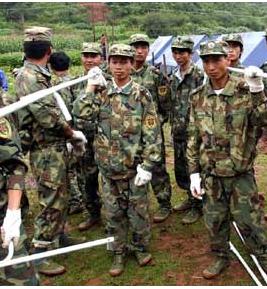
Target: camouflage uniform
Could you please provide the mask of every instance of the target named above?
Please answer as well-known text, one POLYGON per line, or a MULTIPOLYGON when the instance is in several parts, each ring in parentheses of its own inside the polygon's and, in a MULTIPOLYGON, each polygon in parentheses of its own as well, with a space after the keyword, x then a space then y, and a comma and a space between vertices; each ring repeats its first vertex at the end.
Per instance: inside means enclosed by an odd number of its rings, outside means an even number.
MULTIPOLYGON (((160 149, 161 141, 158 121, 154 105, 147 90, 131 80, 128 84, 121 88, 116 87, 115 82, 109 82, 108 86, 105 90, 98 94, 90 93, 79 101, 74 104, 74 111, 77 117, 81 119, 93 119, 97 121, 97 133, 94 140, 95 158, 101 174, 103 192, 102 197, 106 215, 108 235, 115 235, 115 241, 112 245, 112 250, 118 254, 125 252, 127 244, 127 238, 129 226, 132 230, 131 246, 134 251, 145 251, 148 245, 150 237, 150 227, 148 210, 147 189, 146 185, 138 187, 134 185, 134 180, 137 164, 142 163, 143 170, 152 171, 154 164, 160 160, 160 149)), ((109 55, 124 55, 129 57, 134 54, 129 46, 120 44, 111 47, 109 55)))
MULTIPOLYGON (((241 49, 241 53, 242 53, 243 49, 243 42, 242 38, 240 34, 228 34, 222 38, 222 40, 228 43, 229 42, 234 42, 238 43, 241 49)), ((239 59, 235 65, 232 67, 237 68, 242 68, 243 70, 244 66, 241 64, 240 59, 239 59)), ((231 71, 230 74, 233 76, 240 77, 243 76, 239 74, 239 73, 231 71)), ((241 54, 240 56, 241 59, 241 54)))
MULTIPOLYGON (((141 69, 137 70, 133 69, 131 75, 133 80, 148 89, 151 95, 159 117, 161 126, 160 127, 160 131, 162 140, 161 153, 161 162, 155 165, 153 169, 151 184, 155 195, 161 208, 167 209, 169 212, 171 209, 171 189, 170 178, 166 168, 166 159, 163 129, 163 124, 167 121, 169 112, 169 90, 165 79, 162 74, 154 67, 146 63, 145 63, 141 69)), ((145 42, 149 44, 148 37, 142 34, 131 35, 130 41, 130 45, 140 42, 145 42)))
MULTIPOLYGON (((186 190, 189 199, 186 201, 190 207, 200 209, 202 206, 202 202, 196 199, 191 195, 190 188, 190 182, 186 157, 187 139, 187 129, 189 118, 190 101, 189 96, 193 90, 202 85, 204 80, 204 74, 192 61, 187 71, 182 76, 179 67, 175 69, 172 75, 171 90, 171 111, 170 115, 171 131, 173 137, 174 151, 174 165, 176 182, 182 189, 186 190)), ((181 38, 177 37, 172 44, 172 49, 190 49, 192 52, 194 43, 191 38, 181 38)))
MULTIPOLYGON (((231 76, 221 94, 217 95, 212 88, 209 81, 204 85, 196 90, 192 96, 188 134, 188 145, 187 154, 190 174, 201 172, 202 185, 205 191, 203 198, 204 214, 205 223, 210 235, 211 250, 216 256, 228 258, 229 252, 230 224, 232 217, 237 223, 249 249, 261 259, 267 258, 267 241, 265 231, 261 224, 263 214, 259 207, 259 197, 253 171, 253 167, 256 154, 255 146, 257 141, 256 136, 257 128, 267 124, 266 98, 263 92, 255 93, 250 92, 247 84, 242 79, 231 76)), ((210 55, 227 55, 227 51, 221 42, 209 42, 201 46, 201 56, 210 55)))
MULTIPOLYGON (((18 111, 18 115, 20 131, 19 132, 25 148, 30 149, 30 162, 33 173, 38 183, 38 192, 39 202, 41 210, 35 220, 35 229, 33 242, 35 247, 44 248, 48 248, 52 243, 56 241, 63 230, 66 218, 68 195, 66 186, 67 158, 66 144, 65 137, 71 137, 71 129, 64 119, 62 114, 57 107, 53 95, 37 101, 18 111)), ((51 76, 48 70, 44 67, 25 61, 24 65, 17 76, 15 85, 17 98, 19 98, 34 92, 51 87, 51 76)), ((37 41, 43 38, 47 40, 51 38, 51 32, 48 28, 41 29, 33 28, 25 31, 25 41, 37 41)))
MULTIPOLYGON (((78 183, 78 178, 77 176, 79 168, 78 167, 78 161, 76 156, 71 152, 70 154, 69 152, 68 163, 68 174, 67 172, 68 178, 69 198, 68 204, 69 210, 70 213, 72 208, 82 208, 83 206, 83 196, 78 183)), ((72 110, 73 103, 75 99, 74 90, 72 86, 60 90, 59 92, 63 99, 67 107, 69 112, 73 111, 72 110)), ((68 81, 72 79, 69 75, 64 75, 66 76, 56 77, 54 81, 55 85, 61 83, 68 81)))
MULTIPOLYGON (((25 194, 25 182, 24 178, 27 168, 27 167, 22 158, 20 142, 11 117, 7 117, 3 118, 0 118, 0 137, 1 141, 0 150, 1 161, 0 168, 0 192, 1 196, 0 201, 0 226, 2 226, 6 213, 8 201, 7 189, 12 189, 21 190, 23 193, 21 201, 21 210, 24 211, 23 203, 27 203, 27 197, 25 194)), ((35 286, 39 284, 39 277, 35 272, 32 263, 28 262, 23 264, 6 267, 0 270, 0 285, 21 285, 35 286)), ((23 225, 21 223, 19 243, 15 250, 14 257, 16 258, 28 255, 26 242, 27 238, 23 225)), ((2 260, 7 256, 7 251, 0 246, 0 259, 2 260)))
MULTIPOLYGON (((86 152, 84 156, 79 160, 80 171, 78 175, 78 179, 79 185, 82 189, 85 206, 89 214, 89 219, 96 220, 100 218, 101 210, 101 203, 98 191, 99 184, 98 183, 98 168, 95 162, 94 151, 93 147, 94 137, 96 130, 96 125, 94 121, 87 120, 83 119, 75 119, 75 126, 82 131, 86 135, 87 141, 86 148, 86 152)), ((101 53, 100 46, 95 43, 83 43, 82 53, 94 53, 99 54, 101 53)), ((81 98, 85 95, 85 91, 87 83, 86 81, 80 83, 74 86, 74 90, 75 98, 77 99, 81 98)))

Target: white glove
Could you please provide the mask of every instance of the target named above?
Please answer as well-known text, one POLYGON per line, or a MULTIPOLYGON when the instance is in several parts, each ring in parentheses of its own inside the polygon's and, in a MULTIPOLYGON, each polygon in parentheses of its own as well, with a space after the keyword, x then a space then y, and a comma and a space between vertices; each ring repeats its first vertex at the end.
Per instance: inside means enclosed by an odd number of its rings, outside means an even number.
POLYGON ((195 173, 190 175, 190 189, 192 196, 200 200, 202 199, 202 195, 206 194, 205 193, 204 189, 201 189, 201 180, 200 175, 199 173, 195 173))
POLYGON ((98 85, 104 87, 108 86, 107 85, 107 83, 102 73, 102 70, 98 67, 93 67, 93 68, 89 70, 88 75, 89 76, 88 81, 88 85, 98 85))
POLYGON ((7 248, 12 239, 14 239, 13 240, 15 247, 18 243, 20 235, 21 215, 21 209, 13 210, 7 209, 6 213, 1 230, 1 237, 3 241, 2 248, 7 248))
POLYGON ((73 129, 73 134, 71 139, 75 141, 82 142, 84 144, 88 143, 87 142, 87 140, 85 136, 82 131, 74 130, 73 129))
POLYGON ((73 145, 71 143, 67 142, 67 145, 66 143, 68 153, 71 154, 73 151, 73 145))
POLYGON ((140 164, 138 164, 137 169, 137 174, 135 178, 134 183, 137 186, 142 186, 148 183, 152 178, 152 173, 147 171, 143 169, 142 168, 140 164))
POLYGON ((244 78, 247 83, 249 86, 249 88, 250 92, 255 93, 263 91, 264 87, 263 80, 262 81, 263 75, 263 71, 259 68, 255 66, 250 66, 244 69, 244 78))

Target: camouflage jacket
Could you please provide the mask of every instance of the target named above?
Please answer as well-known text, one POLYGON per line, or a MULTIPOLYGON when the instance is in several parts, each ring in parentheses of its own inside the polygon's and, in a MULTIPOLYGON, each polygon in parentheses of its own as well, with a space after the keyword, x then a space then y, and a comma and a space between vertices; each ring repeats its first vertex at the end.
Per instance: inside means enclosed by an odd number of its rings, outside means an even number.
POLYGON ((24 191, 25 185, 25 174, 27 170, 27 166, 23 160, 21 146, 19 137, 12 120, 10 117, 0 118, 0 177, 0 221, 2 221, 4 217, 8 201, 7 190, 11 189, 24 191))
MULTIPOLYGON (((267 73, 267 62, 265 62, 260 68, 262 69, 264 73, 267 73)), ((264 88, 265 89, 265 93, 267 93, 267 79, 265 78, 263 78, 264 88)))
POLYGON ((164 122, 168 119, 170 107, 170 91, 169 86, 167 82, 162 73, 161 73, 153 66, 145 63, 141 69, 137 70, 133 69, 131 75, 134 81, 138 83, 148 89, 150 93, 155 104, 158 115, 162 124, 164 122))
POLYGON ((267 125, 267 121, 266 98, 264 92, 250 94, 247 84, 240 78, 230 76, 226 86, 219 96, 216 95, 209 82, 204 85, 195 91, 192 97, 190 112, 190 120, 188 128, 188 139, 187 154, 189 169, 190 173, 202 172, 208 174, 224 177, 234 176, 245 172, 253 168, 254 159, 256 155, 257 131, 259 127, 267 125))
MULTIPOLYGON (((31 144, 36 145, 61 142, 64 140, 66 132, 70 129, 57 105, 53 95, 44 98, 29 105, 22 109, 18 110, 19 133, 25 148, 30 149, 31 144)), ((51 76, 48 70, 43 67, 31 63, 26 61, 23 67, 20 71, 16 79, 15 86, 17 98, 19 98, 34 92, 51 87, 51 76)))
POLYGON ((101 172, 106 176, 113 178, 126 178, 133 177, 136 173, 136 165, 141 162, 144 169, 150 171, 156 162, 160 161, 160 157, 161 139, 159 123, 154 105, 149 92, 143 87, 132 81, 122 89, 117 89, 113 82, 109 82, 107 89, 97 94, 93 93, 89 93, 86 97, 74 102, 74 113, 77 118, 86 119, 94 119, 97 123, 97 133, 94 140, 95 158, 101 172))
MULTIPOLYGON (((236 65, 232 67, 237 68, 239 68, 244 69, 245 67, 241 64, 240 59, 236 64, 236 65)), ((232 71, 230 71, 230 73, 232 76, 239 77, 243 77, 243 75, 239 73, 232 71)))
POLYGON ((173 72, 171 79, 171 105, 170 118, 172 133, 174 139, 181 140, 186 140, 187 137, 186 132, 189 120, 190 101, 189 97, 193 90, 202 85, 204 80, 204 72, 194 64, 192 63, 188 70, 185 74, 183 79, 179 78, 177 74, 178 68, 173 72))

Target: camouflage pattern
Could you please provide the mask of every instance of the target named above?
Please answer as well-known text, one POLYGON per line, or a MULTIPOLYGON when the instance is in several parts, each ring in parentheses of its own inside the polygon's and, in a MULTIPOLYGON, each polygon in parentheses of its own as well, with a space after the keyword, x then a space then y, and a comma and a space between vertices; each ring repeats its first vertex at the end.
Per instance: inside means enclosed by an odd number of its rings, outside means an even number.
MULTIPOLYGON (((12 120, 9 116, 5 118, 0 118, 0 140, 1 138, 0 152, 0 226, 2 226, 6 213, 8 201, 8 197, 7 193, 8 189, 20 190, 23 192, 21 202, 21 208, 22 212, 26 209, 23 204, 28 204, 26 193, 25 195, 25 174, 27 170, 27 167, 23 160, 21 149, 20 141, 12 120)), ((18 265, 16 265, 0 269, 0 285, 21 285, 35 286, 39 284, 39 279, 35 271, 32 263, 29 262, 18 265)), ((22 224, 20 227, 20 237, 18 246, 15 249, 14 258, 29 255, 26 249, 27 237, 22 224)), ((0 259, 3 260, 7 255, 7 250, 0 247, 0 259)), ((23 218, 26 213, 22 213, 23 218)))
POLYGON ((109 57, 114 56, 124 56, 132 58, 134 58, 135 52, 135 51, 131 46, 124 44, 115 44, 111 46, 109 50, 109 57))
POLYGON ((129 45, 133 45, 139 42, 143 42, 148 44, 149 47, 149 37, 145 34, 133 34, 135 35, 131 35, 129 42, 129 45))
POLYGON ((46 41, 51 42, 52 38, 52 31, 50 28, 44 27, 34 26, 24 30, 24 42, 42 41, 46 41))
MULTIPOLYGON (((33 173, 38 183, 38 193, 40 208, 41 210, 36 218, 35 223, 34 245, 37 247, 47 247, 52 243, 58 239, 58 235, 62 232, 65 223, 68 195, 66 185, 67 155, 65 137, 70 128, 56 104, 52 95, 31 104, 17 112, 18 116, 20 132, 25 149, 30 149, 30 161, 33 173)), ((26 61, 18 76, 17 75, 15 86, 16 90, 16 94, 18 98, 45 88, 51 87, 51 76, 46 68, 36 65, 26 61)))
POLYGON ((193 51, 194 43, 194 42, 191 37, 182 37, 178 36, 178 37, 174 39, 172 43, 171 48, 182 49, 188 49, 192 51, 193 51))
MULTIPOLYGON (((98 169, 97 165, 95 161, 93 145, 94 140, 94 136, 96 132, 96 122, 86 119, 79 119, 74 116, 75 122, 75 127, 80 130, 84 133, 88 141, 86 145, 86 152, 84 156, 78 160, 78 172, 77 177, 79 186, 82 192, 83 200, 88 213, 93 217, 98 217, 101 213, 101 202, 100 197, 98 191, 99 186, 98 181, 98 169)), ((85 97, 86 93, 87 80, 74 86, 74 93, 76 100, 85 97)))
POLYGON ((203 71, 198 68, 195 64, 191 63, 188 69, 182 78, 181 74, 178 68, 173 72, 171 80, 171 106, 170 115, 171 133, 173 138, 174 150, 174 165, 175 175, 176 181, 179 187, 187 191, 188 198, 193 205, 201 206, 201 202, 196 199, 192 197, 190 190, 190 180, 188 172, 188 168, 186 156, 187 138, 187 129, 189 120, 190 100, 190 93, 203 84, 204 80, 204 75, 203 71))
POLYGON ((80 52, 85 53, 92 53, 99 54, 101 55, 102 53, 100 44, 92 42, 88 43, 86 42, 82 44, 82 51, 80 52))
POLYGON ((93 119, 97 120, 97 133, 94 140, 95 156, 102 178, 101 177, 103 190, 102 195, 107 221, 107 226, 108 234, 115 235, 115 241, 112 247, 113 251, 121 252, 125 249, 127 242, 127 236, 130 225, 132 231, 132 245, 134 250, 144 251, 148 245, 150 234, 147 193, 147 186, 142 186, 137 188, 134 184, 134 180, 136 173, 136 168, 138 163, 142 163, 142 168, 148 171, 152 171, 155 163, 160 161, 160 150, 161 142, 159 124, 155 108, 149 93, 145 88, 134 82, 130 81, 127 85, 118 90, 114 82, 109 82, 107 89, 99 93, 88 93, 87 96, 74 103, 74 112, 77 117, 83 119, 93 119))
POLYGON ((151 184, 156 197, 161 207, 171 207, 171 189, 170 178, 166 168, 166 158, 164 140, 163 127, 163 123, 168 119, 169 111, 169 89, 167 83, 163 83, 163 75, 156 71, 154 67, 146 63, 145 63, 141 69, 137 71, 138 70, 133 69, 131 75, 134 81, 138 83, 148 89, 151 94, 161 123, 160 130, 162 140, 161 151, 161 162, 156 164, 153 170, 151 184))
MULTIPOLYGON (((69 199, 68 204, 70 209, 72 206, 77 207, 82 207, 83 205, 83 196, 79 186, 77 174, 78 174, 77 169, 78 171, 78 161, 76 157, 73 153, 69 153, 68 156, 68 169, 67 176, 68 184, 67 182, 68 188, 69 199)), ((65 103, 70 113, 72 111, 73 103, 75 99, 75 95, 73 86, 71 86, 60 90, 59 92, 65 103)), ((57 76, 56 75, 52 85, 56 85, 73 79, 70 75, 67 74, 59 77, 57 76)))
POLYGON ((239 43, 242 47, 243 49, 243 42, 242 38, 240 34, 229 34, 224 36, 223 36, 222 40, 226 42, 235 42, 239 43))
POLYGON ((227 57, 229 50, 229 45, 224 41, 218 40, 216 41, 212 41, 204 42, 200 43, 200 57, 211 55, 226 55, 227 57))
POLYGON ((210 233, 212 251, 217 255, 228 255, 229 226, 231 214, 240 227, 249 247, 256 255, 266 254, 266 238, 260 223, 261 213, 258 208, 259 200, 257 189, 253 173, 253 167, 256 154, 257 130, 260 126, 267 126, 266 98, 263 92, 250 94, 249 88, 242 78, 236 78, 231 75, 221 95, 216 95, 209 82, 199 88, 193 93, 190 111, 190 119, 188 131, 189 138, 188 140, 187 155, 189 167, 189 174, 201 172, 202 182, 205 192, 204 201, 204 219, 210 233))
POLYGON ((150 230, 151 230, 150 226, 148 206, 149 202, 147 193, 148 189, 147 186, 138 187, 134 185, 134 178, 117 180, 108 178, 101 175, 102 191, 102 197, 105 210, 106 228, 108 236, 114 236, 115 240, 110 247, 111 250, 117 253, 126 253, 129 227, 131 228, 130 247, 132 251, 147 251, 151 235, 150 230))
POLYGON ((266 231, 262 225, 264 222, 263 218, 264 216, 263 211, 260 207, 260 201, 253 171, 246 172, 246 173, 232 177, 217 177, 209 175, 203 177, 202 182, 205 192, 203 199, 204 220, 210 236, 211 250, 215 255, 225 257, 229 256, 230 223, 232 221, 231 215, 238 225, 242 235, 244 237, 246 245, 251 252, 257 256, 266 255, 267 253, 267 240, 266 231), (231 214, 228 213, 231 209, 231 214))

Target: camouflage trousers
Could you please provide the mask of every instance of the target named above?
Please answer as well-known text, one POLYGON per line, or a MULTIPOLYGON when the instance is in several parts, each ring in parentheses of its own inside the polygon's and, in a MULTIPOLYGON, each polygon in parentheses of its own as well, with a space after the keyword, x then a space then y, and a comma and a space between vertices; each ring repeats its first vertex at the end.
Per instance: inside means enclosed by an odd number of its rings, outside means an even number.
POLYGON ((66 175, 67 173, 67 153, 65 143, 61 143, 40 149, 33 150, 30 155, 30 160, 32 171, 36 178, 40 211, 35 220, 34 227, 35 229, 33 242, 35 247, 42 247, 46 248, 58 241, 58 237, 64 230, 66 219, 68 204, 67 179, 66 175))
POLYGON ((267 243, 266 233, 263 225, 263 212, 260 208, 260 203, 255 180, 253 172, 251 171, 235 177, 226 177, 202 176, 202 182, 205 192, 203 199, 203 208, 205 224, 209 232, 211 246, 211 250, 215 255, 227 257, 229 253, 230 223, 233 219, 237 224, 248 248, 252 253, 259 256, 266 253, 267 243))
POLYGON ((157 163, 154 167, 152 171, 152 176, 151 185, 160 207, 169 208, 170 210, 171 206, 171 196, 172 192, 171 189, 170 178, 166 168, 166 157, 165 152, 164 137, 162 127, 161 129, 162 140, 161 151, 161 155, 162 159, 161 162, 157 163))
POLYGON ((148 207, 148 198, 147 196, 148 186, 142 186, 138 187, 134 185, 134 178, 122 180, 113 180, 102 175, 101 174, 102 192, 102 200, 103 200, 107 232, 109 236, 114 236, 115 240, 111 246, 113 251, 119 253, 123 253, 127 248, 128 233, 131 229, 131 249, 134 250, 145 251, 149 245, 150 237, 150 225, 148 207))
POLYGON ((187 142, 183 140, 178 140, 174 138, 173 140, 174 146, 174 162, 175 178, 177 183, 179 187, 186 191, 189 200, 193 207, 202 207, 202 201, 199 200, 193 197, 190 191, 190 177, 188 171, 188 167, 186 155, 187 142))
POLYGON ((68 203, 69 207, 82 207, 83 205, 83 196, 79 186, 78 177, 78 162, 76 157, 72 155, 69 155, 68 170, 67 176, 68 178, 68 183, 69 199, 68 203))
POLYGON ((89 138, 87 138, 88 141, 85 155, 79 160, 78 183, 81 189, 84 203, 86 208, 88 212, 91 216, 100 216, 101 204, 100 198, 98 192, 98 175, 99 171, 94 159, 93 140, 89 138))
MULTIPOLYGON (((5 267, 0 269, 0 286, 8 285, 27 286, 35 286, 39 285, 39 276, 35 271, 32 262, 27 262, 21 264, 5 267)), ((21 225, 20 230, 20 237, 18 246, 15 248, 14 257, 12 258, 17 258, 29 255, 26 249, 26 244, 27 237, 23 225, 21 225)), ((1 244, 0 247, 0 260, 4 259, 7 255, 7 249, 3 249, 1 244)), ((4 221, 2 220, 1 224, 4 221)))

